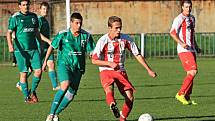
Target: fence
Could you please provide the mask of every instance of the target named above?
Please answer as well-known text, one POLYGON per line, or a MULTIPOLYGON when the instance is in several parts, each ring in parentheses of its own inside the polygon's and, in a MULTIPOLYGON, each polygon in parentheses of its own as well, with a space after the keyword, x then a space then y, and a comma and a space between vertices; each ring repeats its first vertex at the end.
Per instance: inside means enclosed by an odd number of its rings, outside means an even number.
MULTIPOLYGON (((141 33, 143 34, 130 34, 130 35, 134 40, 137 45, 141 50, 141 54, 145 56, 146 57, 155 57, 170 58, 175 57, 177 56, 177 52, 176 47, 177 45, 174 40, 170 37, 169 33, 145 33, 147 34, 141 33)), ((196 33, 196 39, 199 46, 202 50, 202 53, 198 54, 198 56, 203 57, 214 57, 215 55, 215 33, 196 33)), ((6 38, 5 36, 1 36, 0 39, 0 62, 5 62, 11 60, 11 55, 8 51, 7 43, 6 38)), ((103 35, 99 34, 95 34, 97 35, 93 35, 94 40, 96 41, 103 35)), ((132 55, 131 53, 127 51, 126 54, 127 58, 132 57, 132 55)))

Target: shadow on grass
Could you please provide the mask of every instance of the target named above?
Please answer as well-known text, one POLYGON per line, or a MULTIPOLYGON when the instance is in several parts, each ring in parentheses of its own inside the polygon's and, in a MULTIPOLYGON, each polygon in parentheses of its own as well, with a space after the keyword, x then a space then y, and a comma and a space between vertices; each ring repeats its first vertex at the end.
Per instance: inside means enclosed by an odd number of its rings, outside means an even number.
MULTIPOLYGON (((174 117, 160 118, 155 118, 154 121, 160 121, 158 120, 165 121, 170 120, 168 121, 175 120, 186 121, 186 118, 188 120, 192 120, 193 118, 193 121, 215 121, 215 115, 210 115, 206 116, 190 116, 178 117, 174 117), (200 118, 212 118, 210 119, 204 120, 200 118)), ((92 121, 119 121, 117 120, 107 120, 103 119, 105 120, 89 120, 92 121)), ((129 121, 138 121, 138 119, 133 119, 135 120, 126 120, 129 121)))
MULTIPOLYGON (((168 99, 173 99, 176 97, 172 96, 168 96, 170 97, 148 97, 140 98, 136 97, 135 100, 153 100, 168 99)), ((93 102, 102 101, 106 101, 105 97, 104 95, 102 99, 83 99, 79 100, 77 99, 78 100, 73 100, 73 102, 93 102)), ((197 98, 202 97, 205 98, 203 97, 207 98, 211 97, 215 97, 215 95, 208 95, 204 96, 191 96, 197 98)), ((116 100, 124 100, 124 98, 116 98, 116 100)))
POLYGON ((191 119, 195 119, 195 121, 215 121, 215 115, 208 115, 206 116, 189 116, 177 117, 173 117, 161 118, 157 118, 154 120, 166 120, 164 121, 169 120, 177 119, 182 120, 191 119), (211 118, 213 119, 202 120, 200 119, 203 118, 211 118))
MULTIPOLYGON (((144 85, 134 85, 135 88, 140 87, 158 87, 171 86, 177 86, 182 84, 180 83, 176 84, 166 84, 152 85, 146 85, 148 84, 144 85)), ((83 85, 85 86, 78 88, 81 89, 102 89, 102 86, 92 87, 84 87, 87 85, 83 85)), ((196 85, 215 85, 215 83, 199 83, 196 85)))

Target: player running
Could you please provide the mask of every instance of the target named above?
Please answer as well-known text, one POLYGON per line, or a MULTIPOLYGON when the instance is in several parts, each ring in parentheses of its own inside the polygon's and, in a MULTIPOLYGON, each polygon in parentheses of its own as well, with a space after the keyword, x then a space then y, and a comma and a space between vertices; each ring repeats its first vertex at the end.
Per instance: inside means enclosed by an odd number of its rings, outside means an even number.
POLYGON ((86 52, 90 53, 94 50, 95 44, 92 37, 89 33, 82 29, 81 30, 83 18, 80 13, 73 13, 71 16, 71 28, 59 32, 54 38, 52 42, 50 47, 48 49, 43 65, 43 70, 45 70, 47 60, 51 53, 53 49, 54 47, 54 49, 58 48, 58 56, 57 63, 58 71, 57 69, 58 77, 58 78, 60 82, 60 86, 61 88, 56 92, 51 108, 50 113, 47 117, 46 121, 53 121, 51 120, 57 121, 59 120, 58 116, 61 111, 65 109, 74 98, 77 92, 81 78, 85 71, 85 54, 86 52))
POLYGON ((197 73, 197 67, 196 60, 195 49, 199 54, 200 50, 199 47, 197 45, 195 38, 195 18, 191 13, 192 8, 192 4, 191 0, 183 0, 181 4, 182 9, 182 13, 181 13, 174 19, 171 30, 170 29, 170 34, 174 40, 178 43, 177 45, 177 49, 178 55, 181 61, 184 68, 184 69, 187 73, 186 77, 185 77, 182 85, 181 88, 175 96, 177 100, 186 105, 191 104, 198 104, 191 100, 190 96, 192 92, 193 84, 193 80, 197 73))
POLYGON ((124 69, 125 54, 125 50, 127 49, 131 52, 132 52, 135 57, 142 66, 147 70, 149 75, 152 77, 156 77, 156 73, 151 70, 151 69, 146 62, 143 56, 141 56, 140 52, 139 52, 137 47, 133 40, 127 35, 122 33, 120 33, 122 28, 122 23, 121 18, 120 18, 116 16, 111 16, 108 20, 108 24, 109 32, 101 37, 98 41, 92 57, 92 63, 97 65, 99 66, 101 83, 104 89, 106 96, 106 101, 108 105, 114 114, 115 117, 118 118, 120 117, 120 121, 125 121, 129 114, 132 109, 134 98, 133 96, 134 88, 128 79, 125 68, 124 69), (119 113, 114 96, 114 83, 116 84, 121 94, 124 96, 125 100, 124 105, 123 103, 122 111, 119 113))

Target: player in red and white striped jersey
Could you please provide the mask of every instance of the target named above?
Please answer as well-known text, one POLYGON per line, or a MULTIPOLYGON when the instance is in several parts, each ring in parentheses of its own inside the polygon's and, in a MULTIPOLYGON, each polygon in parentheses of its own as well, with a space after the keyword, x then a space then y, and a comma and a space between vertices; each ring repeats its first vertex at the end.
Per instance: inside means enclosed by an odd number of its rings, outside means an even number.
POLYGON ((110 107, 110 108, 113 112, 116 118, 120 117, 120 121, 125 121, 131 111, 134 99, 133 94, 134 88, 128 79, 125 68, 124 69, 125 54, 125 50, 127 49, 131 52, 132 52, 135 57, 138 61, 140 63, 144 66, 150 76, 155 77, 156 73, 152 71, 144 59, 139 52, 137 47, 133 40, 127 35, 121 33, 122 26, 122 22, 120 17, 115 16, 111 16, 110 18, 109 16, 108 24, 109 32, 101 37, 98 41, 95 49, 94 50, 92 57, 92 63, 98 65, 99 67, 100 73, 100 77, 102 85, 106 94, 106 99, 107 103, 110 107), (122 108, 120 115, 118 109, 116 106, 116 102, 114 98, 114 92, 113 88, 114 83, 116 84, 120 92, 125 98, 125 102, 122 108))
POLYGON ((195 29, 194 31, 195 25, 195 18, 192 14, 191 16, 192 3, 191 0, 182 0, 182 5, 181 3, 182 9, 182 13, 181 13, 174 19, 171 30, 170 29, 170 34, 172 37, 177 43, 177 51, 180 59, 184 68, 187 73, 187 74, 182 85, 180 90, 179 91, 176 95, 176 99, 183 103, 184 104, 197 104, 190 100, 190 98, 191 92, 192 94, 193 80, 194 78, 197 73, 197 68, 195 51, 200 52, 200 50, 197 45, 195 38, 195 29))

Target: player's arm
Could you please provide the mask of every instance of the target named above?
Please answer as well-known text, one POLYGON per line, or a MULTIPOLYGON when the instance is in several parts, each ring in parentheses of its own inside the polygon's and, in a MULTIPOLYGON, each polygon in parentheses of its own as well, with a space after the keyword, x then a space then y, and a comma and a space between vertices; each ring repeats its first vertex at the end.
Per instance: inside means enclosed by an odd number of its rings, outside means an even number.
MULTIPOLYGON (((41 45, 41 40, 42 40, 40 34, 39 30, 37 29, 35 30, 36 34, 36 37, 39 43, 39 45, 41 45)), ((40 46, 40 48, 39 48, 41 51, 42 54, 44 50, 43 46, 40 46)))
POLYGON ((98 66, 107 66, 113 68, 114 70, 118 70, 119 69, 119 65, 117 63, 113 62, 105 61, 97 59, 92 58, 92 63, 98 66))
POLYGON ((46 67, 48 59, 51 54, 53 50, 53 47, 51 46, 50 45, 47 51, 46 55, 44 59, 44 62, 42 68, 43 71, 46 71, 46 67))
POLYGON ((7 40, 9 51, 10 52, 14 52, 14 49, 12 39, 12 35, 13 31, 12 30, 8 30, 7 33, 6 37, 7 35, 7 40))
POLYGON ((156 77, 156 73, 153 71, 152 70, 147 63, 144 58, 144 57, 139 54, 137 55, 135 55, 135 57, 142 66, 147 70, 148 74, 152 77, 156 77))
POLYGON ((170 32, 171 37, 184 48, 186 48, 184 49, 188 48, 188 45, 187 44, 180 40, 179 36, 174 32, 170 32))
POLYGON ((49 44, 50 45, 51 44, 51 40, 47 38, 42 34, 40 32, 41 40, 49 44))
POLYGON ((178 33, 180 27, 181 29, 181 20, 179 18, 175 18, 172 25, 170 32, 170 35, 174 40, 176 42, 184 48, 186 48, 184 49, 188 48, 188 45, 185 43, 180 39, 178 33))

